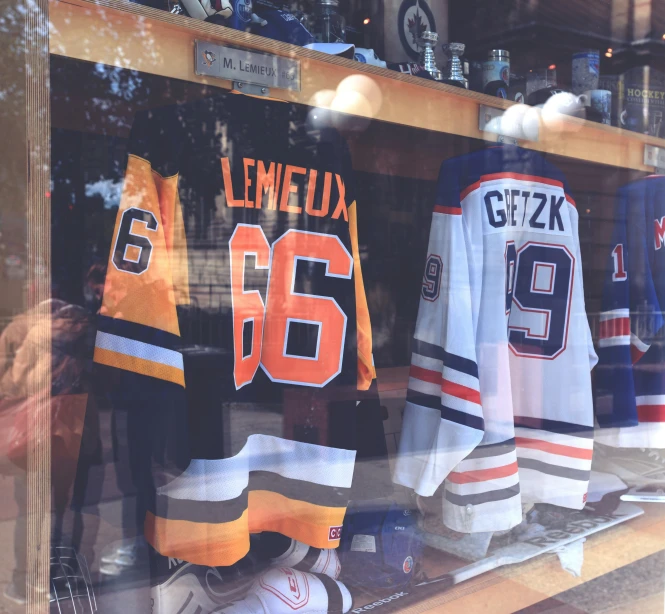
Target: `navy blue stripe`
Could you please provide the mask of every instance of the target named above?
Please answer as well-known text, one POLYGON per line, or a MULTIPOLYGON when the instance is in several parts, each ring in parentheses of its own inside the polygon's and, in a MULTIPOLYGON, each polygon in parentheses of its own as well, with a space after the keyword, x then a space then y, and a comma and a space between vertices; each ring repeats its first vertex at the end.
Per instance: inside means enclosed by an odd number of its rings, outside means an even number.
POLYGON ((478 368, 475 361, 447 352, 439 346, 414 338, 412 350, 413 352, 425 357, 443 361, 445 366, 474 377, 478 379, 478 368))
POLYGON ((484 431, 484 421, 482 417, 476 416, 441 405, 441 413, 442 419, 473 428, 480 431, 484 431))
POLYGON ((426 407, 440 411, 442 419, 473 428, 482 431, 484 430, 484 422, 483 418, 450 408, 441 404, 440 396, 428 395, 408 389, 407 393, 407 401, 415 405, 426 407))
POLYGON ((590 470, 582 470, 548 464, 534 459, 517 457, 518 467, 522 469, 531 469, 542 473, 564 478, 580 481, 588 481, 590 478, 590 470))
POLYGON ((461 495, 453 493, 446 489, 445 494, 446 500, 458 506, 475 505, 504 500, 517 496, 520 492, 519 484, 514 485, 506 488, 481 493, 465 495, 461 495))
POLYGON ((515 451, 515 439, 514 438, 497 443, 482 445, 478 445, 470 454, 465 457, 465 460, 471 459, 486 458, 506 454, 515 451))
POLYGON ((520 427, 530 429, 536 429, 559 434, 566 434, 584 438, 592 439, 594 434, 593 431, 593 426, 580 425, 571 423, 536 417, 514 416, 514 423, 515 427, 520 427))
POLYGON ((474 377, 478 379, 478 368, 475 361, 453 354, 444 351, 444 356, 443 360, 445 366, 474 377))
POLYGON ((107 333, 142 342, 168 349, 175 349, 181 345, 181 341, 178 336, 155 328, 101 315, 98 315, 97 321, 98 331, 107 333))
POLYGON ((409 389, 407 392, 407 401, 417 405, 439 410, 441 409, 441 399, 439 396, 429 395, 409 389))
POLYGON ((443 361, 445 352, 442 347, 414 338, 413 343, 412 351, 420 355, 425 357, 443 361))

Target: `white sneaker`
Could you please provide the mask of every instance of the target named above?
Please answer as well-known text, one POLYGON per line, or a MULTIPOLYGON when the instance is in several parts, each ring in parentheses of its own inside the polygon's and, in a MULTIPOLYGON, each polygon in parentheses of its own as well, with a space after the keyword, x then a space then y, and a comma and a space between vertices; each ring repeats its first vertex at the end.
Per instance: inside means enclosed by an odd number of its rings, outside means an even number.
POLYGON ((299 614, 320 614, 331 612, 344 614, 352 608, 352 598, 347 588, 341 583, 324 574, 312 574, 288 568, 274 568, 262 574, 253 584, 244 599, 236 602, 220 610, 225 614, 291 614, 297 610, 299 614))
POLYGON ((224 578, 217 568, 200 566, 189 563, 184 563, 165 582, 151 588, 151 614, 207 614, 221 611, 222 607, 229 604, 245 594, 253 582, 253 578, 233 575, 224 578))
POLYGON ((312 547, 296 540, 292 540, 292 544, 288 550, 277 558, 271 560, 271 566, 292 568, 301 571, 324 574, 337 581, 341 571, 341 565, 336 549, 321 549, 312 547))

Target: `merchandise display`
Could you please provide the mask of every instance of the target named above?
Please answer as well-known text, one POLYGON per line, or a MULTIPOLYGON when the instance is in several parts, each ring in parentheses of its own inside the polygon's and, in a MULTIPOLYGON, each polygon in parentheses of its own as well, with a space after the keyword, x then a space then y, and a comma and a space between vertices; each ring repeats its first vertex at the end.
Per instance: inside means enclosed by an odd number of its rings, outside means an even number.
POLYGON ((0 476, 8 494, 0 504, 7 553, 0 612, 119 614, 352 614, 407 612, 649 614, 662 611, 665 568, 665 244, 665 9, 655 2, 534 1, 328 0, 78 0, 17 2, 4 21, 21 39, 6 46, 2 125, 4 205, 0 213, 0 476))
POLYGON ((128 162, 108 266, 94 355, 101 377, 116 384, 110 395, 113 403, 125 409, 136 406, 135 417, 149 430, 154 422, 173 422, 177 436, 173 448, 188 447, 191 460, 183 472, 177 472, 177 459, 153 480, 160 485, 146 519, 146 538, 162 554, 202 565, 231 565, 248 553, 250 532, 277 531, 319 548, 336 547, 352 483, 357 434, 352 428, 360 391, 368 391, 374 378, 371 333, 358 250, 357 204, 350 158, 335 130, 320 131, 317 142, 305 131, 297 144, 286 148, 290 126, 298 115, 304 129, 307 111, 226 94, 136 117, 128 147, 128 162), (206 257, 219 260, 207 282, 230 287, 230 302, 216 296, 221 339, 233 339, 233 346, 218 357, 216 378, 200 391, 188 379, 188 357, 177 350, 193 341, 183 335, 192 304, 191 286, 201 254, 187 247, 179 193, 186 188, 189 201, 219 197, 225 214, 216 222, 216 245, 208 249, 206 257), (284 405, 285 430, 278 434, 267 425, 258 424, 231 457, 214 432, 222 427, 218 407, 220 403, 239 419, 259 403, 273 411, 284 405), (226 120, 225 143, 205 137, 226 120), (306 407, 317 408, 313 416, 300 415, 306 407), (185 386, 192 403, 187 417, 185 386))
POLYGON ((664 215, 665 177, 654 175, 622 187, 617 194, 612 247, 606 258, 606 269, 598 346, 600 361, 596 380, 597 418, 601 427, 596 438, 603 443, 620 447, 665 448, 665 391, 663 373, 663 348, 661 331, 664 323, 660 303, 665 300, 665 264, 660 256, 665 234, 662 224, 664 215))
POLYGON ((458 532, 502 531, 521 523, 523 503, 548 503, 581 510, 586 501, 593 448, 593 410, 590 371, 597 361, 586 316, 576 205, 563 174, 535 152, 509 146, 491 148, 445 162, 440 169, 414 342, 407 399, 394 480, 428 497, 446 480, 444 495, 444 523, 458 532))

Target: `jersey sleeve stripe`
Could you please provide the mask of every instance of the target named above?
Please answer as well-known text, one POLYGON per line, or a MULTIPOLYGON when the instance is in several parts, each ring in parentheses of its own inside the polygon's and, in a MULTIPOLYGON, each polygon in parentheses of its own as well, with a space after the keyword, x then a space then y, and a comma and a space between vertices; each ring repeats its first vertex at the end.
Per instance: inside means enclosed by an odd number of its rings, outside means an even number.
POLYGON ((530 448, 558 455, 587 460, 592 460, 593 450, 553 443, 541 440, 522 437, 516 437, 515 441, 518 448, 530 448))
POLYGON ((518 473, 518 468, 517 462, 513 461, 512 463, 497 467, 485 469, 474 470, 463 472, 451 472, 446 480, 456 484, 464 484, 476 482, 490 481, 500 478, 504 478, 518 473))
POLYGON ((443 360, 446 367, 456 370, 469 375, 478 379, 478 369, 477 364, 475 361, 444 351, 443 356, 443 360))
POLYGON ((181 343, 180 337, 171 333, 144 325, 115 318, 99 315, 97 319, 97 330, 114 335, 127 338, 168 349, 173 349, 179 346, 181 343))
POLYGON ((578 481, 588 481, 590 478, 590 470, 584 470, 576 469, 554 465, 530 458, 518 457, 518 465, 520 469, 530 469, 545 474, 578 481))
POLYGON ((412 364, 410 368, 410 377, 432 384, 436 384, 440 386, 442 382, 442 373, 435 371, 416 366, 412 364))
POLYGON ((139 341, 103 332, 104 331, 97 331, 95 347, 161 364, 175 368, 182 371, 184 369, 182 356, 179 352, 139 341))
POLYGON ((626 346, 630 345, 630 335, 625 335, 623 336, 616 336, 598 339, 598 347, 603 348, 619 346, 626 346))
POLYGON ((471 452, 466 456, 463 462, 472 459, 476 459, 485 458, 504 455, 514 451, 515 449, 515 438, 510 439, 498 443, 486 445, 479 445, 471 452))
POLYGON ((599 331, 599 335, 601 339, 630 336, 630 319, 627 317, 622 317, 620 318, 608 319, 600 322, 599 331))
POLYGON ((440 396, 430 395, 415 391, 412 388, 407 391, 407 402, 411 403, 411 404, 428 408, 438 410, 440 411, 441 407, 441 400, 440 396))
POLYGON ((593 426, 576 424, 571 422, 566 422, 538 417, 522 416, 514 416, 514 425, 517 427, 547 431, 564 435, 572 435, 583 438, 592 439, 594 435, 594 431, 593 426))
POLYGON ((484 421, 482 417, 469 414, 465 412, 454 409, 444 405, 440 405, 441 415, 442 419, 472 428, 480 431, 484 431, 484 421))
POLYGON ((444 351, 442 347, 422 340, 414 339, 413 344, 413 352, 427 358, 443 361, 444 357, 444 351))
POLYGON ((461 207, 454 207, 438 205, 435 205, 434 209, 434 213, 450 215, 462 215, 462 211, 461 207))
POLYGON ((446 488, 445 497, 447 501, 457 506, 476 505, 508 499, 519 495, 520 491, 519 483, 507 488, 499 489, 476 494, 464 495, 455 494, 446 488))
POLYGON ((620 318, 628 318, 630 314, 629 309, 625 308, 611 310, 600 313, 600 321, 603 322, 609 320, 620 318))
POLYGON ((480 396, 480 392, 444 379, 442 383, 442 393, 473 403, 480 405, 481 403, 480 396))
POLYGON ((96 347, 94 354, 94 362, 107 366, 117 368, 124 370, 174 383, 184 387, 185 385, 183 369, 173 367, 149 360, 96 347))
POLYGON ((642 422, 649 423, 660 423, 665 422, 665 404, 656 405, 648 404, 640 404, 638 400, 637 407, 638 419, 641 424, 642 422))

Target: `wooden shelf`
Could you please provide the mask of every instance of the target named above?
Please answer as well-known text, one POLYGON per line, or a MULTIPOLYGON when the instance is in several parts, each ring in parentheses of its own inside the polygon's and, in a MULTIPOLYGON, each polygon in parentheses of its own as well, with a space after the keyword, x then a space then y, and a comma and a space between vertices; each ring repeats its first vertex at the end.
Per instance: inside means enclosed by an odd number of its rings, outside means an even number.
MULTIPOLYGON (((300 92, 273 90, 270 94, 276 99, 309 104, 317 92, 336 88, 344 78, 354 74, 362 74, 372 78, 381 93, 382 103, 372 117, 385 122, 495 142, 496 135, 481 132, 478 128, 479 105, 483 104, 505 109, 512 104, 499 99, 376 67, 332 56, 121 0, 98 0, 94 3, 83 0, 49 0, 50 22, 50 52, 56 55, 135 70, 157 75, 226 88, 232 87, 229 81, 205 78, 194 73, 193 51, 195 39, 242 47, 300 59, 302 71, 302 88, 300 92)), ((644 143, 665 146, 664 140, 572 118, 564 118, 555 129, 541 126, 539 142, 524 141, 521 145, 540 151, 594 163, 650 172, 654 169, 643 164, 644 143)), ((358 110, 357 115, 368 116, 373 112, 358 110)))

